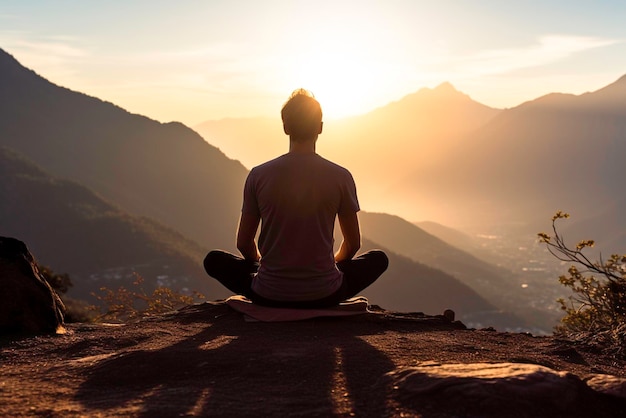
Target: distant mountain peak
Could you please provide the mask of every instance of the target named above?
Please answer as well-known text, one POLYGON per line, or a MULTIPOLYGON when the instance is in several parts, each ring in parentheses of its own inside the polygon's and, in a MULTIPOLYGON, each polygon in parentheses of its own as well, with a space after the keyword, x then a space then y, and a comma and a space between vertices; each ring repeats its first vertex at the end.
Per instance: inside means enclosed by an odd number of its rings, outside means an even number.
POLYGON ((426 97, 430 99, 444 99, 442 100, 460 99, 466 101, 473 101, 470 96, 456 89, 451 83, 446 81, 438 85, 434 88, 423 88, 413 95, 417 96, 421 96, 426 97))
POLYGON ((440 84, 433 88, 425 87, 420 89, 416 92, 408 95, 407 97, 418 95, 427 95, 431 96, 436 95, 436 96, 445 95, 461 95, 466 96, 465 94, 457 90, 451 83, 446 81, 440 84))
POLYGON ((414 93, 408 95, 399 101, 399 103, 410 103, 414 104, 417 102, 426 101, 433 102, 451 102, 449 101, 464 103, 474 102, 474 100, 468 95, 456 89, 451 83, 446 81, 433 88, 423 88, 414 93))
POLYGON ((451 83, 446 81, 440 84, 436 87, 432 90, 434 91, 445 92, 459 92, 451 83))

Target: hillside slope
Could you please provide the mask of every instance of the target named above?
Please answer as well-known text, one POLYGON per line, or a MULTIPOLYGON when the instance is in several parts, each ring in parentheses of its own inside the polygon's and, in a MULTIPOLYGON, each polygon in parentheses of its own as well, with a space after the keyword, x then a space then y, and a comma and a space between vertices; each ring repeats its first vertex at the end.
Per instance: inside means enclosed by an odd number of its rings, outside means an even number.
POLYGON ((389 268, 380 278, 361 293, 369 298, 371 303, 396 310, 411 312, 419 311, 433 314, 449 309, 454 310, 460 320, 473 327, 492 326, 498 329, 531 329, 535 324, 527 321, 502 307, 498 306, 487 298, 481 295, 469 285, 442 270, 434 268, 405 256, 364 237, 362 247, 363 251, 377 248, 385 251, 389 258, 389 268))
POLYGON ((404 198, 407 207, 427 204, 433 213, 445 208, 456 208, 456 213, 448 212, 458 222, 462 218, 484 224, 524 222, 537 224, 550 218, 557 209, 565 210, 581 218, 602 216, 607 208, 626 208, 626 199, 620 191, 623 177, 623 160, 626 155, 626 75, 612 84, 594 92, 578 95, 550 94, 508 110, 503 111, 479 129, 465 136, 448 154, 444 164, 436 166, 416 166, 410 176, 398 183, 388 197, 389 199, 404 198), (416 191, 428 198, 420 199, 416 191))
MULTIPOLYGON (((524 323, 526 327, 534 327, 548 331, 556 324, 553 312, 540 310, 531 307, 534 303, 521 289, 522 281, 513 272, 489 263, 446 243, 416 226, 399 217, 386 214, 362 212, 360 216, 362 229, 367 238, 395 252, 416 262, 429 266, 434 270, 443 271, 452 276, 496 307, 491 311, 470 319, 471 315, 462 317, 464 321, 485 324, 491 322, 500 329, 517 327, 513 323, 524 323), (514 316, 525 319, 521 321, 511 321, 514 316), (501 318, 506 312, 508 312, 508 319, 501 318)), ((447 296, 453 301, 456 297, 450 287, 447 296)), ((431 284, 442 289, 448 287, 442 282, 431 284)), ((465 297, 462 293, 459 298, 465 297)))
POLYGON ((163 124, 139 115, 132 114, 112 104, 54 85, 21 65, 12 57, 0 49, 0 144, 15 149, 55 176, 78 181, 132 214, 151 217, 179 231, 207 247, 232 247, 232 235, 237 223, 241 202, 241 190, 247 170, 239 163, 229 159, 216 148, 210 145, 196 133, 180 123, 163 124))
POLYGON ((49 266, 55 271, 70 274, 74 285, 69 294, 79 298, 87 298, 102 286, 114 289, 121 285, 128 286, 134 279, 133 272, 140 274, 148 291, 159 283, 180 290, 184 288, 201 291, 211 298, 225 297, 228 293, 215 283, 206 279, 201 264, 206 250, 178 233, 148 218, 129 215, 83 186, 71 181, 54 178, 16 152, 0 147, 0 235, 14 237, 25 242, 40 263, 49 266))

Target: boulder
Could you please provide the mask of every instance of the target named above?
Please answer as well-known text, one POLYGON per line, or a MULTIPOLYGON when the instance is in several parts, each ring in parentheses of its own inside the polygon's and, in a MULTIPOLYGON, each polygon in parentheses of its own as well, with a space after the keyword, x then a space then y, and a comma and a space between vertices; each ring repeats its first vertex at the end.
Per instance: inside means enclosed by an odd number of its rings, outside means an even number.
POLYGON ((594 374, 587 377, 586 382, 589 387, 598 392, 621 398, 626 399, 626 378, 622 378, 615 376, 603 374, 594 374))
POLYGON ((596 403, 602 403, 607 400, 592 390, 584 381, 572 373, 554 370, 537 364, 501 363, 440 364, 428 362, 414 367, 401 368, 388 373, 398 397, 405 401, 422 403, 426 399, 438 399, 440 403, 450 410, 465 416, 500 417, 571 416, 571 411, 580 411, 582 416, 588 416, 596 403))
POLYGON ((60 332, 63 328, 65 306, 57 294, 40 274, 33 256, 23 242, 14 238, 0 237, 0 334, 11 334, 26 333, 31 334, 60 332))

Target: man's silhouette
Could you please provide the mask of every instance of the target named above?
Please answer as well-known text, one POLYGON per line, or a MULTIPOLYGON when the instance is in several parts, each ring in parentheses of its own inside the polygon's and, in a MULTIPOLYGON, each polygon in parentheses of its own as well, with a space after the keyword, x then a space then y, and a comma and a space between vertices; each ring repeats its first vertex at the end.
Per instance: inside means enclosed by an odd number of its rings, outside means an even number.
POLYGON ((314 308, 332 306, 356 295, 376 280, 388 267, 388 257, 380 250, 371 251, 354 258, 361 244, 358 216, 359 207, 354 180, 348 170, 319 156, 315 151, 316 141, 323 127, 321 106, 311 93, 302 88, 293 92, 281 111, 284 131, 290 138, 289 153, 251 169, 245 184, 242 213, 237 234, 237 247, 242 257, 219 250, 211 251, 204 260, 205 271, 234 293, 244 295, 256 303, 273 307, 314 308), (333 247, 333 231, 337 217, 344 239, 335 255, 333 247), (257 246, 255 238, 259 224, 261 228, 257 246))

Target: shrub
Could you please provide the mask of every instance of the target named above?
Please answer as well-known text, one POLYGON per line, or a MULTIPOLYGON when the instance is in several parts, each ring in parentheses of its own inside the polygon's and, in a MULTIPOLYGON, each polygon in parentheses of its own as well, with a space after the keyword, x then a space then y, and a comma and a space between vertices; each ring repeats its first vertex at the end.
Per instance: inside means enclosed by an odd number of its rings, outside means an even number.
POLYGON ((626 357, 626 255, 613 254, 607 259, 603 259, 601 254, 598 261, 592 261, 582 251, 595 245, 594 240, 582 240, 573 249, 566 244, 563 237, 557 230, 556 224, 558 220, 569 218, 569 214, 559 211, 552 217, 552 236, 542 232, 538 234, 539 240, 546 245, 551 254, 561 261, 574 263, 569 267, 567 274, 559 276, 560 283, 571 290, 573 294, 566 300, 562 298, 557 301, 565 314, 560 323, 555 329, 555 334, 561 336, 591 345, 620 357, 626 357))
POLYGON ((136 273, 131 290, 121 285, 117 290, 112 290, 105 287, 100 288, 100 294, 91 293, 100 302, 100 306, 91 305, 84 301, 71 298, 64 295, 73 284, 68 274, 56 274, 50 267, 39 265, 38 268, 41 275, 61 297, 66 308, 65 317, 65 322, 95 322, 110 321, 121 322, 132 319, 169 312, 204 299, 203 295, 198 292, 194 292, 190 295, 184 294, 165 287, 158 287, 148 294, 142 286, 144 279, 136 273))
POLYGON ((96 319, 99 321, 114 321, 121 322, 138 318, 165 313, 178 309, 184 306, 189 305, 205 298, 201 293, 195 291, 190 295, 181 293, 166 287, 158 287, 148 294, 142 287, 144 280, 139 274, 134 273, 135 277, 132 290, 121 285, 117 290, 112 290, 105 287, 100 288, 100 294, 93 294, 102 304, 101 312, 96 319))

